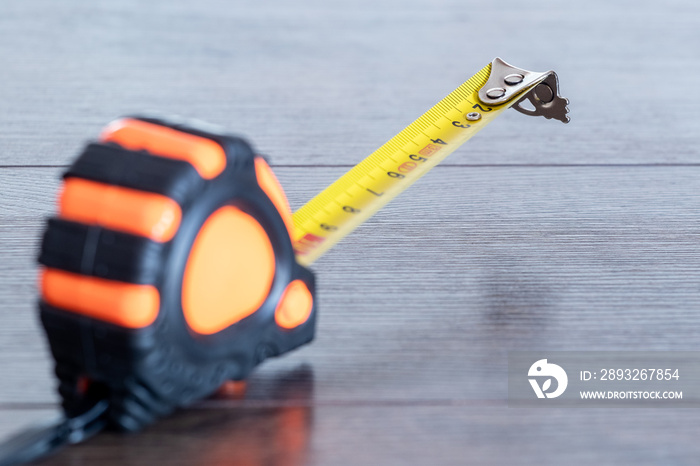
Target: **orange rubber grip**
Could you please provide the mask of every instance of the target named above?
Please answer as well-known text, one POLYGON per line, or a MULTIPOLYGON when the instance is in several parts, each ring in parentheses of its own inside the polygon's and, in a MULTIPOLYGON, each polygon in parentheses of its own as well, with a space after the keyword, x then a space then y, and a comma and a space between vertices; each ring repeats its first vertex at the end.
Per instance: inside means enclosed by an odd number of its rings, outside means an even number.
POLYGON ((311 314, 313 305, 313 298, 309 290, 304 282, 298 279, 291 282, 285 290, 275 312, 275 320, 278 325, 287 329, 292 329, 302 324, 308 319, 311 314))
POLYGON ((256 175, 259 185, 271 200, 282 217, 289 233, 290 237, 293 238, 294 227, 290 205, 281 185, 266 161, 261 157, 255 157, 255 163, 256 175))
POLYGON ((199 232, 192 247, 185 269, 182 287, 182 306, 186 321, 195 332, 208 335, 218 332, 252 314, 263 304, 269 293, 274 277, 276 264, 273 247, 263 227, 251 216, 233 206, 224 206, 215 211, 206 221, 199 232))
POLYGON ((105 128, 100 136, 101 142, 113 142, 131 150, 145 150, 155 155, 189 162, 204 179, 212 179, 222 172, 226 166, 226 156, 224 150, 219 144, 212 140, 159 125, 129 118, 124 118, 111 123, 105 128))
POLYGON ((91 181, 80 178, 67 178, 59 199, 59 216, 64 219, 92 225, 98 225, 103 227, 146 237, 159 242, 169 241, 178 230, 181 218, 181 209, 175 201, 165 196, 91 181))
POLYGON ((43 299, 50 305, 127 328, 143 328, 154 322, 158 314, 160 302, 159 294, 156 288, 150 285, 138 285, 79 275, 55 269, 47 268, 41 272, 40 283, 43 299))

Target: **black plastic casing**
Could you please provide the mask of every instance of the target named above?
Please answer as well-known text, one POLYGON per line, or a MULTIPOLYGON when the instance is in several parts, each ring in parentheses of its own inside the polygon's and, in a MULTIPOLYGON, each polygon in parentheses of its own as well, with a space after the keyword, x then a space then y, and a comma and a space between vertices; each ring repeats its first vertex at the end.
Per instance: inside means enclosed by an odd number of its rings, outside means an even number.
POLYGON ((98 278, 156 286, 160 295, 160 309, 155 322, 144 328, 132 330, 39 302, 40 315, 54 358, 64 410, 69 417, 80 407, 83 394, 82 381, 102 385, 110 402, 109 423, 115 429, 133 431, 138 430, 158 418, 215 392, 225 381, 243 379, 266 358, 280 355, 311 341, 314 336, 316 316, 314 273, 296 262, 290 237, 281 215, 257 182, 253 150, 243 139, 209 131, 190 124, 174 124, 151 118, 136 118, 216 141, 226 151, 227 163, 223 172, 211 180, 204 180, 188 162, 155 156, 145 152, 131 151, 114 144, 90 144, 64 175, 165 195, 175 200, 181 206, 182 218, 178 231, 170 241, 162 243, 130 234, 55 218, 49 220, 43 239, 39 261, 44 266, 98 278), (266 231, 274 251, 276 267, 269 295, 257 311, 220 332, 210 335, 197 334, 186 324, 181 303, 183 275, 193 242, 206 219, 219 208, 228 205, 235 206, 255 218, 266 231), (292 330, 279 327, 274 320, 275 309, 287 285, 296 278, 304 281, 314 298, 313 310, 307 321, 292 330))

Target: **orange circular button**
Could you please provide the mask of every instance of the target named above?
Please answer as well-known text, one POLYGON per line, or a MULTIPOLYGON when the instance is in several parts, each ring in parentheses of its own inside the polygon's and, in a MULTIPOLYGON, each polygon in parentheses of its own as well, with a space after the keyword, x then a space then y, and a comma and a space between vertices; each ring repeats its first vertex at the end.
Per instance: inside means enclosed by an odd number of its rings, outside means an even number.
POLYGON ((222 330, 255 312, 263 304, 269 293, 275 273, 275 260, 273 248, 264 229, 254 218, 235 207, 225 206, 214 212, 206 221, 195 239, 184 273, 182 292, 182 305, 185 318, 189 326, 196 332, 202 334, 212 334, 222 330))
POLYGON ((309 317, 311 313, 313 305, 313 299, 311 293, 304 282, 300 280, 294 280, 286 288, 275 312, 275 321, 281 327, 289 329, 296 327, 304 323, 309 317))

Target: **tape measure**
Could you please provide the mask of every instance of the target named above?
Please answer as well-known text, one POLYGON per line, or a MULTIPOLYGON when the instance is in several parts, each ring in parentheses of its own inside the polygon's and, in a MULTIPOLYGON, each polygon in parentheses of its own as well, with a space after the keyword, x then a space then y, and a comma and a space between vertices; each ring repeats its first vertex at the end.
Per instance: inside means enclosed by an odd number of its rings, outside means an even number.
POLYGON ((296 263, 290 237, 291 213, 285 195, 264 159, 256 155, 245 141, 198 125, 131 116, 117 121, 105 128, 98 142, 89 144, 65 174, 56 217, 49 220, 38 261, 42 264, 40 314, 56 364, 64 409, 68 414, 81 411, 84 394, 90 386, 100 387, 110 401, 107 422, 117 429, 135 431, 162 415, 212 393, 227 380, 242 380, 265 359, 291 350, 313 339, 315 318, 313 273, 296 263))
POLYGON ((294 246, 300 263, 308 265, 361 224, 501 114, 512 106, 524 113, 535 116, 539 115, 568 122, 567 100, 558 96, 558 84, 555 72, 534 73, 516 68, 497 58, 485 67, 326 189, 320 193, 294 214, 294 246), (520 105, 527 99, 535 108, 529 111, 520 105))
POLYGON ((55 425, 25 433, 0 446, 0 466, 30 461, 68 443, 77 443, 107 427, 134 432, 178 408, 212 394, 228 380, 242 380, 264 359, 288 352, 313 340, 317 310, 313 272, 305 267, 512 105, 523 113, 567 121, 567 100, 559 97, 556 74, 528 72, 495 60, 291 216, 287 199, 268 165, 244 140, 200 123, 139 117, 124 118, 108 125, 97 142, 89 144, 65 174, 56 216, 48 221, 38 261, 42 264, 40 314, 56 366, 65 419, 55 425), (529 110, 521 105, 526 99, 534 106, 529 110))

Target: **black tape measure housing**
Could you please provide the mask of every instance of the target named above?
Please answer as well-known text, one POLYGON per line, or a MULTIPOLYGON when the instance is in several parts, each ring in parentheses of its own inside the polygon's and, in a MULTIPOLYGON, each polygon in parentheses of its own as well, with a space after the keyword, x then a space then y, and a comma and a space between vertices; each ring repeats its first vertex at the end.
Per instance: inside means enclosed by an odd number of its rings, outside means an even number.
POLYGON ((190 163, 123 148, 113 143, 91 143, 66 172, 64 178, 79 178, 166 196, 176 201, 182 211, 182 220, 174 238, 164 243, 140 236, 58 218, 50 219, 43 239, 39 261, 43 266, 86 276, 128 283, 153 285, 159 291, 160 305, 156 321, 144 328, 127 328, 49 305, 44 299, 39 303, 41 319, 55 360, 61 398, 67 416, 78 414, 86 384, 101 384, 109 401, 108 419, 110 426, 120 430, 135 431, 175 409, 212 394, 224 381, 244 379, 257 364, 269 357, 280 355, 311 341, 314 335, 316 312, 315 298, 310 316, 304 323, 292 329, 282 328, 274 322, 275 309, 287 285, 294 280, 301 280, 315 296, 314 274, 296 262, 290 237, 283 218, 258 183, 255 172, 255 155, 249 145, 241 138, 213 133, 190 125, 170 124, 159 119, 137 118, 143 121, 215 141, 226 151, 226 167, 217 177, 204 180, 190 163), (254 218, 264 229, 274 250, 275 272, 268 296, 254 313, 218 332, 204 336, 193 331, 184 318, 181 298, 184 269, 197 234, 211 214, 223 206, 234 206, 254 218))

